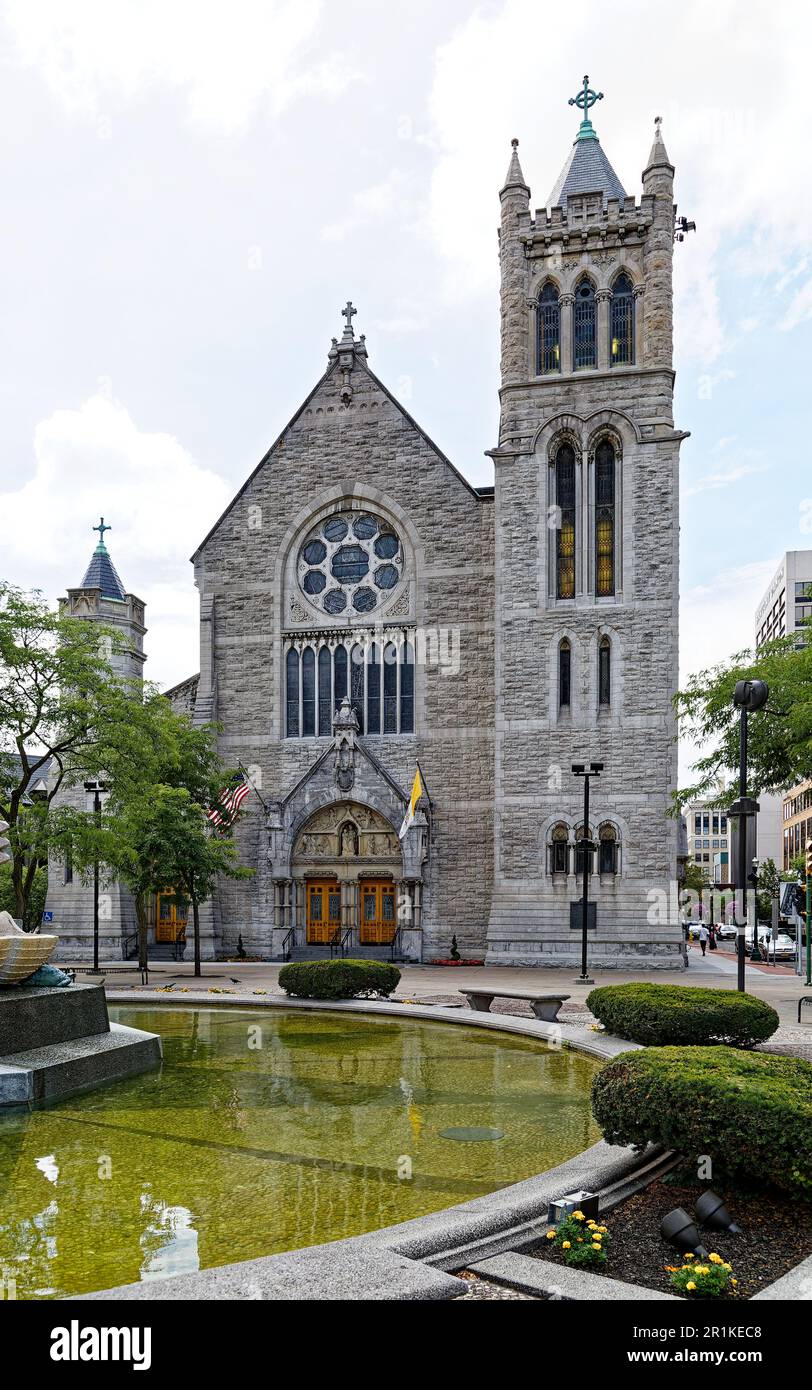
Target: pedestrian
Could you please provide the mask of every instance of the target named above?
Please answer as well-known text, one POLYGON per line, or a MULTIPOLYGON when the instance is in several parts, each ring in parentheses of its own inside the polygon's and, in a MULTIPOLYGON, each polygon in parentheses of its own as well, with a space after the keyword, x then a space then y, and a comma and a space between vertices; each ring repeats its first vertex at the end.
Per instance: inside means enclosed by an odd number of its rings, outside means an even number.
POLYGON ((715 951, 717 948, 716 933, 716 924, 710 923, 708 927, 708 932, 709 936, 708 947, 710 951, 715 951))
POLYGON ((706 954, 706 950, 709 937, 708 927, 703 922, 699 928, 699 939, 701 951, 703 958, 706 954))

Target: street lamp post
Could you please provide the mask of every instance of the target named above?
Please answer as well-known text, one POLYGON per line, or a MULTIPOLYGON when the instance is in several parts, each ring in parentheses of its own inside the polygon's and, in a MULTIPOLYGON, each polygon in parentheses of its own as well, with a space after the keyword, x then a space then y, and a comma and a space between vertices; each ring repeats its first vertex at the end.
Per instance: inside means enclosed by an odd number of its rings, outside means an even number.
MULTIPOLYGON (((737 989, 742 993, 745 989, 745 931, 748 876, 747 831, 749 818, 755 816, 759 809, 758 802, 747 796, 747 755, 748 715, 764 707, 769 697, 769 687, 762 680, 738 681, 734 693, 734 707, 740 709, 739 754, 739 798, 730 809, 729 816, 738 821, 738 885, 741 895, 739 918, 737 925, 737 989)), ((754 902, 753 915, 753 949, 757 951, 757 922, 754 902)))
POLYGON ((599 777, 604 767, 603 762, 591 762, 587 771, 585 764, 572 764, 572 772, 584 779, 583 835, 581 841, 583 859, 582 866, 583 871, 582 882, 582 931, 581 974, 578 978, 579 983, 593 983, 588 974, 587 964, 588 956, 588 905, 589 881, 591 869, 591 855, 595 847, 589 835, 590 781, 591 777, 599 777))
MULTIPOLYGON (((94 857, 93 876, 93 974, 99 974, 99 869, 98 842, 94 857)), ((85 791, 93 796, 93 812, 96 829, 97 833, 101 825, 102 793, 108 789, 101 783, 97 781, 90 781, 84 783, 85 791)))

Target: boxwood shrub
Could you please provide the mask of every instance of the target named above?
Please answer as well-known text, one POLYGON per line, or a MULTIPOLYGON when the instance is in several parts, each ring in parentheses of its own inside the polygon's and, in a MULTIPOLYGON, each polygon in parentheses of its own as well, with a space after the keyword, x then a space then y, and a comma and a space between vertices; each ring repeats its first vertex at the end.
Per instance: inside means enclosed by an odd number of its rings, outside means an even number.
POLYGON ((313 962, 300 962, 287 964, 279 971, 279 983, 289 996, 316 999, 341 999, 374 993, 387 996, 393 992, 400 980, 400 971, 390 963, 366 960, 338 959, 313 962))
POLYGON ((592 1109, 608 1143, 642 1147, 651 1142, 679 1152, 693 1165, 701 1155, 709 1155, 720 1173, 766 1179, 785 1190, 812 1194, 812 1064, 794 1058, 741 1051, 721 1045, 707 1048, 662 1047, 623 1053, 604 1066, 592 1082, 592 1109))
POLYGON ((751 995, 729 990, 641 982, 596 988, 587 997, 587 1006, 611 1034, 647 1045, 728 1043, 740 1047, 749 1047, 770 1037, 779 1025, 778 1014, 770 1005, 751 995))

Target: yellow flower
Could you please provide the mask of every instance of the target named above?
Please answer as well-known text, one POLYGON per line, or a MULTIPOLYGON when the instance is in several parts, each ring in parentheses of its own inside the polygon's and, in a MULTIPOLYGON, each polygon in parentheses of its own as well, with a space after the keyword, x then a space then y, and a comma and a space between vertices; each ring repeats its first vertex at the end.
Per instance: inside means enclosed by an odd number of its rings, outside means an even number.
POLYGON ((600 1244, 596 1242, 593 1242, 591 1247, 594 1250, 599 1251, 603 1250, 600 1244))
POLYGON ((696 1273, 701 1276, 708 1274, 709 1270, 707 1266, 697 1266, 695 1270, 696 1273))
POLYGON ((555 1230, 549 1230, 546 1234, 546 1238, 549 1240, 554 1239, 556 1234, 555 1230))
POLYGON ((562 1242, 562 1248, 566 1250, 571 1248, 571 1242, 567 1241, 563 1241, 565 1242, 562 1242))
POLYGON ((577 1243, 583 1243, 583 1238, 579 1237, 575 1239, 577 1239, 577 1243))
POLYGON ((696 1283, 693 1281, 687 1281, 686 1287, 688 1291, 695 1291, 696 1287, 696 1283))
POLYGON ((585 1219, 584 1213, 579 1210, 577 1210, 572 1213, 574 1219, 580 1221, 584 1221, 585 1219))
POLYGON ((710 1253, 708 1258, 710 1263, 717 1264, 721 1264, 722 1262, 721 1257, 716 1253, 710 1253))
MULTIPOLYGON (((732 1272, 732 1265, 728 1263, 725 1263, 723 1267, 728 1272, 732 1272)), ((732 1282, 736 1282, 735 1280, 732 1282)))
POLYGON ((732 1278, 731 1280, 731 1284, 735 1286, 736 1285, 738 1284, 738 1280, 736 1278, 732 1278))

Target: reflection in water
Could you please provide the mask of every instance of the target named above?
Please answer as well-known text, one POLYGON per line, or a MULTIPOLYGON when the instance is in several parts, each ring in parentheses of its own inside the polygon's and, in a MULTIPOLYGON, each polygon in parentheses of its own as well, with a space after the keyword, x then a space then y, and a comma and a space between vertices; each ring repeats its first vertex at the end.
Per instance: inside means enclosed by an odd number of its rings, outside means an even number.
POLYGON ((410 1020, 229 1009, 177 1010, 133 1007, 110 1010, 116 1020, 163 1035, 165 1059, 163 1069, 30 1113, 19 1111, 0 1117, 0 1278, 16 1279, 17 1298, 54 1297, 171 1275, 357 1234, 466 1200, 560 1163, 599 1136, 590 1116, 589 1085, 598 1063, 577 1053, 550 1051, 527 1039, 410 1020), (504 1134, 496 1142, 464 1143, 441 1136, 448 1129, 491 1129, 504 1134))

